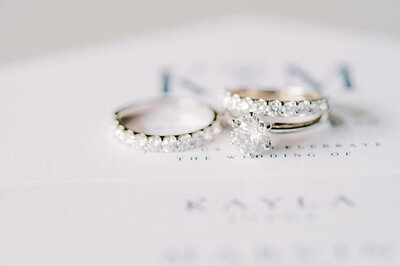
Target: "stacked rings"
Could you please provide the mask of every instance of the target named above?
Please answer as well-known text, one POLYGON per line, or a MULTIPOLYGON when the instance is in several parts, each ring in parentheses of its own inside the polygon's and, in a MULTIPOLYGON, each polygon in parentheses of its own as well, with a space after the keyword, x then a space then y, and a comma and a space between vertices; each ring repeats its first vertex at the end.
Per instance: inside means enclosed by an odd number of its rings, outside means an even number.
POLYGON ((225 90, 222 101, 225 111, 225 119, 232 125, 231 136, 231 143, 243 153, 252 157, 262 154, 271 148, 271 137, 270 132, 280 133, 285 132, 291 132, 309 127, 327 119, 328 105, 327 99, 314 90, 291 86, 277 90, 240 89, 234 90, 225 90))

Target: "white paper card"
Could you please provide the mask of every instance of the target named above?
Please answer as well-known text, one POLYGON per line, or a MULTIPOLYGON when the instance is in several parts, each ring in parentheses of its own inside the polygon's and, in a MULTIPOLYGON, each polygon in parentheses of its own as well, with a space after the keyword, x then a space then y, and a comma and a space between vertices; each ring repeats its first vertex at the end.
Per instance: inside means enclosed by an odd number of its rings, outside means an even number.
POLYGON ((400 41, 393 38, 300 22, 252 17, 235 17, 161 32, 143 37, 89 47, 2 66, 0 70, 0 122, 0 265, 98 265, 208 265, 400 265, 400 164, 399 83, 400 41), (187 96, 207 102, 221 110, 217 97, 219 90, 229 86, 281 86, 290 84, 312 86, 329 97, 331 104, 331 121, 318 131, 273 136, 274 148, 265 156, 253 159, 245 158, 229 144, 229 131, 224 132, 217 140, 201 149, 176 154, 160 154, 137 152, 121 145, 112 138, 108 127, 112 112, 130 102, 165 96, 187 96))

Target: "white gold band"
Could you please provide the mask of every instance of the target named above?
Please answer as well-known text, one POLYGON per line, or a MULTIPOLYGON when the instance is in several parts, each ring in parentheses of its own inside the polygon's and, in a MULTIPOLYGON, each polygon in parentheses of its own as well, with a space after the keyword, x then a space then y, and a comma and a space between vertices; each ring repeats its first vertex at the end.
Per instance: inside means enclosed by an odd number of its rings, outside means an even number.
POLYGON ((254 89, 225 90, 222 101, 223 106, 225 110, 236 116, 244 115, 252 112, 258 115, 272 117, 296 117, 319 116, 328 111, 328 101, 317 92, 304 89, 304 88, 291 86, 277 91, 266 91, 254 89))
POLYGON ((184 151, 199 147, 214 139, 222 130, 221 119, 217 112, 209 106, 190 99, 166 99, 153 101, 132 105, 115 112, 112 124, 114 135, 117 139, 130 147, 140 150, 145 150, 153 152, 175 152, 184 151), (173 134, 153 134, 144 130, 140 124, 141 117, 148 111, 157 109, 161 111, 169 108, 177 109, 180 112, 195 111, 198 113, 207 113, 209 118, 205 125, 201 126, 199 129, 182 132, 177 132, 173 134))

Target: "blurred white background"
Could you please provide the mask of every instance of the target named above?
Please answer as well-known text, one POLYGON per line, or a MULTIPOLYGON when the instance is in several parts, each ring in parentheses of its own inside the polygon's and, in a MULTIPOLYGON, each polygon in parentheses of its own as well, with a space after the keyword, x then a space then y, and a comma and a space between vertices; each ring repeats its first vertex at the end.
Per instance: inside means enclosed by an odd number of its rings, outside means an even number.
POLYGON ((278 0, 233 0, 229 1, 213 0, 192 1, 182 0, 148 0, 144 1, 114 0, 0 0, 0 63, 64 49, 90 44, 95 42, 128 36, 211 18, 236 14, 242 14, 275 15, 322 22, 367 30, 400 35, 400 0, 382 0, 378 1, 358 0, 278 0))

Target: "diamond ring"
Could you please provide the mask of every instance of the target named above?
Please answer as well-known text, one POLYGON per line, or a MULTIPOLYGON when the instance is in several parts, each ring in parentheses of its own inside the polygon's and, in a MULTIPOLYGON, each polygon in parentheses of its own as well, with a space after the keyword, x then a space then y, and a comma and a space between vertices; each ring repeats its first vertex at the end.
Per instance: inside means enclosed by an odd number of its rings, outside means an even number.
POLYGON ((313 90, 295 86, 291 86, 280 90, 239 89, 237 90, 225 90, 222 101, 223 107, 230 113, 236 116, 245 115, 251 112, 257 115, 280 118, 285 117, 300 117, 319 116, 328 110, 328 104, 327 99, 323 97, 317 92, 313 90))
POLYGON ((236 147, 243 153, 251 157, 257 155, 262 154, 266 151, 270 149, 271 145, 270 129, 272 128, 272 124, 263 122, 252 112, 248 115, 241 116, 232 120, 231 141, 232 145, 236 147))
POLYGON ((327 119, 328 106, 327 99, 323 97, 316 91, 299 87, 289 87, 279 90, 268 90, 248 89, 228 90, 224 92, 223 101, 223 105, 225 109, 225 122, 231 123, 232 127, 231 134, 231 143, 243 153, 251 157, 262 154, 271 147, 271 132, 278 133, 291 132, 309 127, 317 124, 327 119))
POLYGON ((112 124, 114 135, 118 140, 130 147, 140 150, 144 150, 154 152, 177 152, 184 151, 199 147, 214 139, 222 130, 221 118, 215 110, 208 106, 194 100, 181 98, 182 99, 168 99, 151 101, 133 105, 127 107, 115 112, 112 124))

